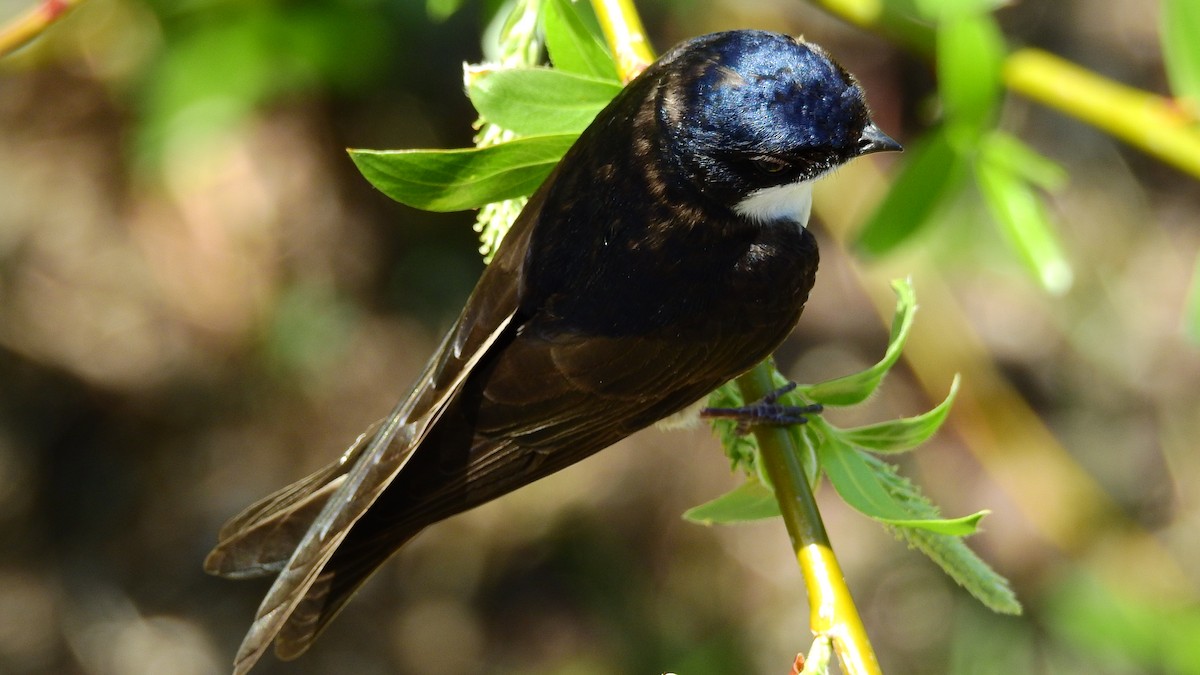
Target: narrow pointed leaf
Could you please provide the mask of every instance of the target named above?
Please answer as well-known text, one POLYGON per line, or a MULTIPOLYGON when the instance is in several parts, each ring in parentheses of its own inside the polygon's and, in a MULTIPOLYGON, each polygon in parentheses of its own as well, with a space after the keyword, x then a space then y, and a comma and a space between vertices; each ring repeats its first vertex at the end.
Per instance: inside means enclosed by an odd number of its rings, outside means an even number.
POLYGON ((1011 244, 1045 289, 1052 294, 1064 294, 1073 283, 1073 271, 1066 259, 1040 197, 1029 184, 1017 176, 1000 163, 992 161, 985 155, 975 166, 976 178, 986 206, 1011 244))
POLYGON ((865 457, 863 452, 841 440, 833 430, 823 423, 818 423, 823 426, 823 441, 817 450, 823 470, 838 493, 846 503, 868 517, 888 525, 907 528, 919 528, 946 535, 965 536, 975 532, 979 521, 986 512, 980 512, 963 518, 945 519, 935 514, 928 515, 915 513, 893 495, 885 478, 865 457))
MULTIPOLYGON (((928 557, 983 604, 994 611, 1007 614, 1020 614, 1022 610, 1006 579, 995 572, 967 546, 961 537, 935 532, 924 528, 889 525, 890 529, 928 557)), ((939 518, 939 510, 923 496, 915 485, 897 473, 895 467, 876 457, 865 453, 861 455, 896 499, 904 504, 907 510, 921 517, 939 518)))
POLYGON ((970 13, 942 21, 937 32, 937 67, 940 94, 944 105, 947 124, 953 127, 957 140, 971 142, 993 125, 1002 91, 1001 69, 1006 49, 1002 34, 991 15, 984 13, 970 13))
POLYGON ((907 158, 903 167, 894 180, 889 192, 860 230, 853 247, 864 256, 880 256, 889 252, 911 239, 922 227, 932 220, 935 213, 958 194, 967 175, 967 166, 950 143, 946 130, 944 126, 930 132, 910 149, 906 149, 907 158))
POLYGON ((530 137, 481 148, 446 150, 399 150, 395 151, 349 150, 351 158, 367 180, 391 198, 413 207, 433 211, 454 211, 480 207, 485 204, 527 195, 533 192, 547 176, 576 138, 573 134, 530 137))
POLYGON ((925 413, 915 416, 839 431, 843 440, 860 448, 878 453, 895 453, 907 451, 925 442, 937 431, 946 419, 958 389, 959 377, 955 376, 947 397, 937 406, 925 413))
POLYGON ((550 59, 556 68, 584 75, 615 81, 619 79, 613 59, 599 36, 589 28, 576 7, 566 0, 548 0, 543 9, 542 18, 546 44, 550 59))
POLYGON ((485 71, 472 76, 468 88, 468 94, 476 109, 486 121, 522 135, 580 134, 598 113, 621 91, 621 84, 612 80, 601 80, 586 76, 545 68, 520 68, 485 71))
POLYGON ((771 489, 756 480, 750 479, 731 491, 715 499, 688 510, 683 514, 684 518, 692 522, 705 525, 738 523, 777 517, 780 513, 775 496, 771 489))
POLYGON ((997 163, 1016 175, 1045 190, 1052 191, 1065 187, 1069 178, 1065 169, 1059 164, 1039 153, 1014 136, 1000 131, 994 131, 984 138, 982 144, 982 152, 987 161, 997 163))
POLYGON ((1161 25, 1163 56, 1172 91, 1178 97, 1188 99, 1194 112, 1200 112, 1200 27, 1200 4, 1194 0, 1163 0, 1161 7, 1161 25))
POLYGON ((913 288, 909 280, 897 280, 892 284, 897 296, 896 310, 893 318, 889 343, 882 359, 873 366, 863 371, 839 378, 798 388, 797 392, 811 401, 832 406, 845 406, 857 404, 871 395, 887 373, 899 358, 911 327, 916 306, 913 288))

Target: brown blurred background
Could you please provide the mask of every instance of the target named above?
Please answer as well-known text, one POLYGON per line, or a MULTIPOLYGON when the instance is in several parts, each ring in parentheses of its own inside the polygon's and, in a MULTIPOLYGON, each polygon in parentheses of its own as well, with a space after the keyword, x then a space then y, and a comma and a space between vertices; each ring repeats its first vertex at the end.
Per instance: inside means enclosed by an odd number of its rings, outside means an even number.
MULTIPOLYGON (((480 34, 497 8, 472 1, 443 18, 444 2, 404 0, 91 0, 38 43, 0 63, 0 673, 206 674, 224 672, 267 584, 208 579, 200 566, 220 524, 251 501, 329 461, 403 394, 481 270, 470 214, 431 215, 393 204, 359 178, 343 149, 469 146, 473 113, 461 90, 461 62, 481 59, 480 34)), ((1077 278, 1069 293, 1051 298, 1034 284, 975 203, 965 203, 888 261, 865 262, 843 253, 845 209, 873 190, 891 158, 846 169, 823 194, 822 270, 810 308, 780 358, 784 372, 806 382, 849 372, 878 358, 888 333, 873 307, 889 305, 887 279, 912 274, 921 305, 910 358, 866 409, 834 417, 843 423, 924 411, 960 371, 970 392, 934 443, 900 462, 952 516, 992 508, 972 546, 1012 581, 1028 612, 1020 618, 991 616, 929 562, 822 490, 827 525, 888 673, 1200 673, 1197 507, 1200 357, 1180 330, 1187 285, 1200 241, 1198 184, 1082 124, 1016 99, 1006 105, 1004 126, 1067 167, 1072 183, 1050 201, 1077 278)), ((682 522, 680 512, 737 484, 715 440, 700 431, 643 433, 553 478, 426 532, 378 575, 303 660, 284 665, 268 657, 256 673, 681 673, 783 673, 810 641, 803 587, 781 523, 707 529, 682 522)), ((930 67, 799 2, 727 0, 640 2, 657 48, 711 30, 755 27, 802 34, 826 47, 863 81, 882 127, 904 142, 918 137, 932 116, 930 67)), ((999 12, 1011 42, 1038 45, 1126 83, 1165 93, 1153 2, 1036 2, 999 12)), ((0 21, 29 6, 25 0, 0 0, 0 21)))

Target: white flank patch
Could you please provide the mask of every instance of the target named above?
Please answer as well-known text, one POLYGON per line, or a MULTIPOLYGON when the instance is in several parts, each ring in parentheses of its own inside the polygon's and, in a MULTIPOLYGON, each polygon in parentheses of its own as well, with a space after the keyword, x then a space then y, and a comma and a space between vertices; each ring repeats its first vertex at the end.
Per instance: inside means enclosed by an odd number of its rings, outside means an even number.
POLYGON ((794 183, 757 190, 751 193, 734 206, 734 211, 739 215, 761 223, 767 223, 782 220, 793 221, 803 228, 807 226, 811 213, 813 180, 805 180, 794 183))
POLYGON ((701 418, 700 413, 707 405, 708 397, 706 396, 685 408, 656 422, 654 425, 657 429, 664 430, 688 429, 697 426, 701 418))

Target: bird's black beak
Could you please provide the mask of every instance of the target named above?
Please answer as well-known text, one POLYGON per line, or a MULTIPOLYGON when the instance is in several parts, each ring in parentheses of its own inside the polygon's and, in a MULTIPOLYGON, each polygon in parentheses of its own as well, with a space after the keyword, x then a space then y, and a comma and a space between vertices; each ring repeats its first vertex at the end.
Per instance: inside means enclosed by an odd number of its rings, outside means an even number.
POLYGON ((896 141, 884 133, 873 123, 868 123, 861 133, 858 143, 858 155, 860 156, 877 152, 896 151, 902 151, 902 146, 896 141))

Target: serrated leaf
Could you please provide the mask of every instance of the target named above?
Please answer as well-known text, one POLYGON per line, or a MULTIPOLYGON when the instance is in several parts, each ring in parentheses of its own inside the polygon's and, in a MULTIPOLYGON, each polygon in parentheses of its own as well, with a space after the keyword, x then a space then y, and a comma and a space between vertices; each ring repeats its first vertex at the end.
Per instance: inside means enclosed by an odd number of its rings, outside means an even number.
POLYGON ((946 574, 992 611, 1003 614, 1018 615, 1022 613, 1022 608, 1006 579, 997 573, 971 550, 960 537, 941 534, 918 528, 896 527, 895 532, 937 564, 946 574))
POLYGON ((906 528, 918 528, 945 535, 964 536, 975 533, 979 520, 987 513, 983 511, 962 518, 946 519, 933 515, 916 513, 894 497, 883 477, 866 458, 864 453, 841 439, 836 430, 820 421, 814 420, 814 426, 821 427, 822 442, 817 449, 823 470, 838 493, 846 503, 868 517, 888 525, 906 528))
POLYGON ((927 412, 920 415, 850 429, 838 430, 844 441, 863 449, 879 453, 894 453, 907 451, 925 442, 937 431, 946 419, 958 389, 960 378, 956 375, 946 398, 938 405, 927 412))
POLYGON ((564 0, 547 0, 542 13, 544 36, 550 60, 556 68, 605 80, 618 80, 618 74, 613 60, 602 40, 596 33, 590 30, 574 5, 564 0))
POLYGON ((906 152, 905 164, 896 177, 889 192, 860 230, 853 245, 857 252, 865 256, 879 256, 891 251, 910 239, 929 221, 940 207, 952 200, 961 188, 967 175, 967 166, 951 144, 943 127, 931 131, 906 152))
POLYGON ((912 325, 916 306, 914 293, 910 280, 894 280, 892 285, 898 299, 892 323, 888 346, 882 359, 871 367, 857 373, 811 385, 799 387, 796 392, 811 401, 831 406, 845 406, 857 404, 869 397, 899 358, 912 325))
MULTIPOLYGON (((1006 579, 999 575, 966 546, 961 537, 938 533, 922 528, 894 526, 888 525, 890 529, 941 567, 944 572, 985 605, 994 611, 1007 614, 1021 614, 1021 608, 1006 579)), ((876 457, 863 453, 862 457, 873 469, 876 475, 886 486, 888 491, 910 511, 922 517, 939 517, 939 512, 920 492, 916 486, 896 472, 895 467, 876 457)))
POLYGON ((1002 92, 1001 70, 1006 49, 1002 34, 990 14, 968 13, 942 21, 937 32, 937 67, 940 96, 943 102, 948 127, 954 133, 956 142, 971 144, 993 124, 1002 92))
POLYGON ((1003 233, 1043 287, 1052 294, 1061 294, 1067 291, 1073 283, 1073 272, 1062 250, 1040 197, 1029 184, 998 163, 989 161, 985 155, 975 166, 976 179, 986 206, 1003 233))
POLYGON ((731 491, 715 499, 688 510, 682 515, 686 520, 703 525, 724 524, 733 524, 777 517, 780 513, 774 493, 759 481, 751 479, 746 481, 731 491))
POLYGON ((1193 0, 1163 0, 1161 7, 1161 28, 1163 57, 1172 91, 1178 97, 1190 99, 1195 110, 1200 107, 1200 4, 1193 0))
POLYGON ((391 198, 413 207, 433 211, 453 211, 477 208, 485 204, 530 194, 539 186, 576 139, 574 134, 529 137, 481 148, 446 150, 349 150, 351 158, 367 180, 391 198))
POLYGON ((606 80, 545 68, 513 68, 478 72, 469 78, 468 94, 476 109, 486 121, 521 135, 580 134, 598 113, 621 91, 621 85, 614 80, 606 80))

